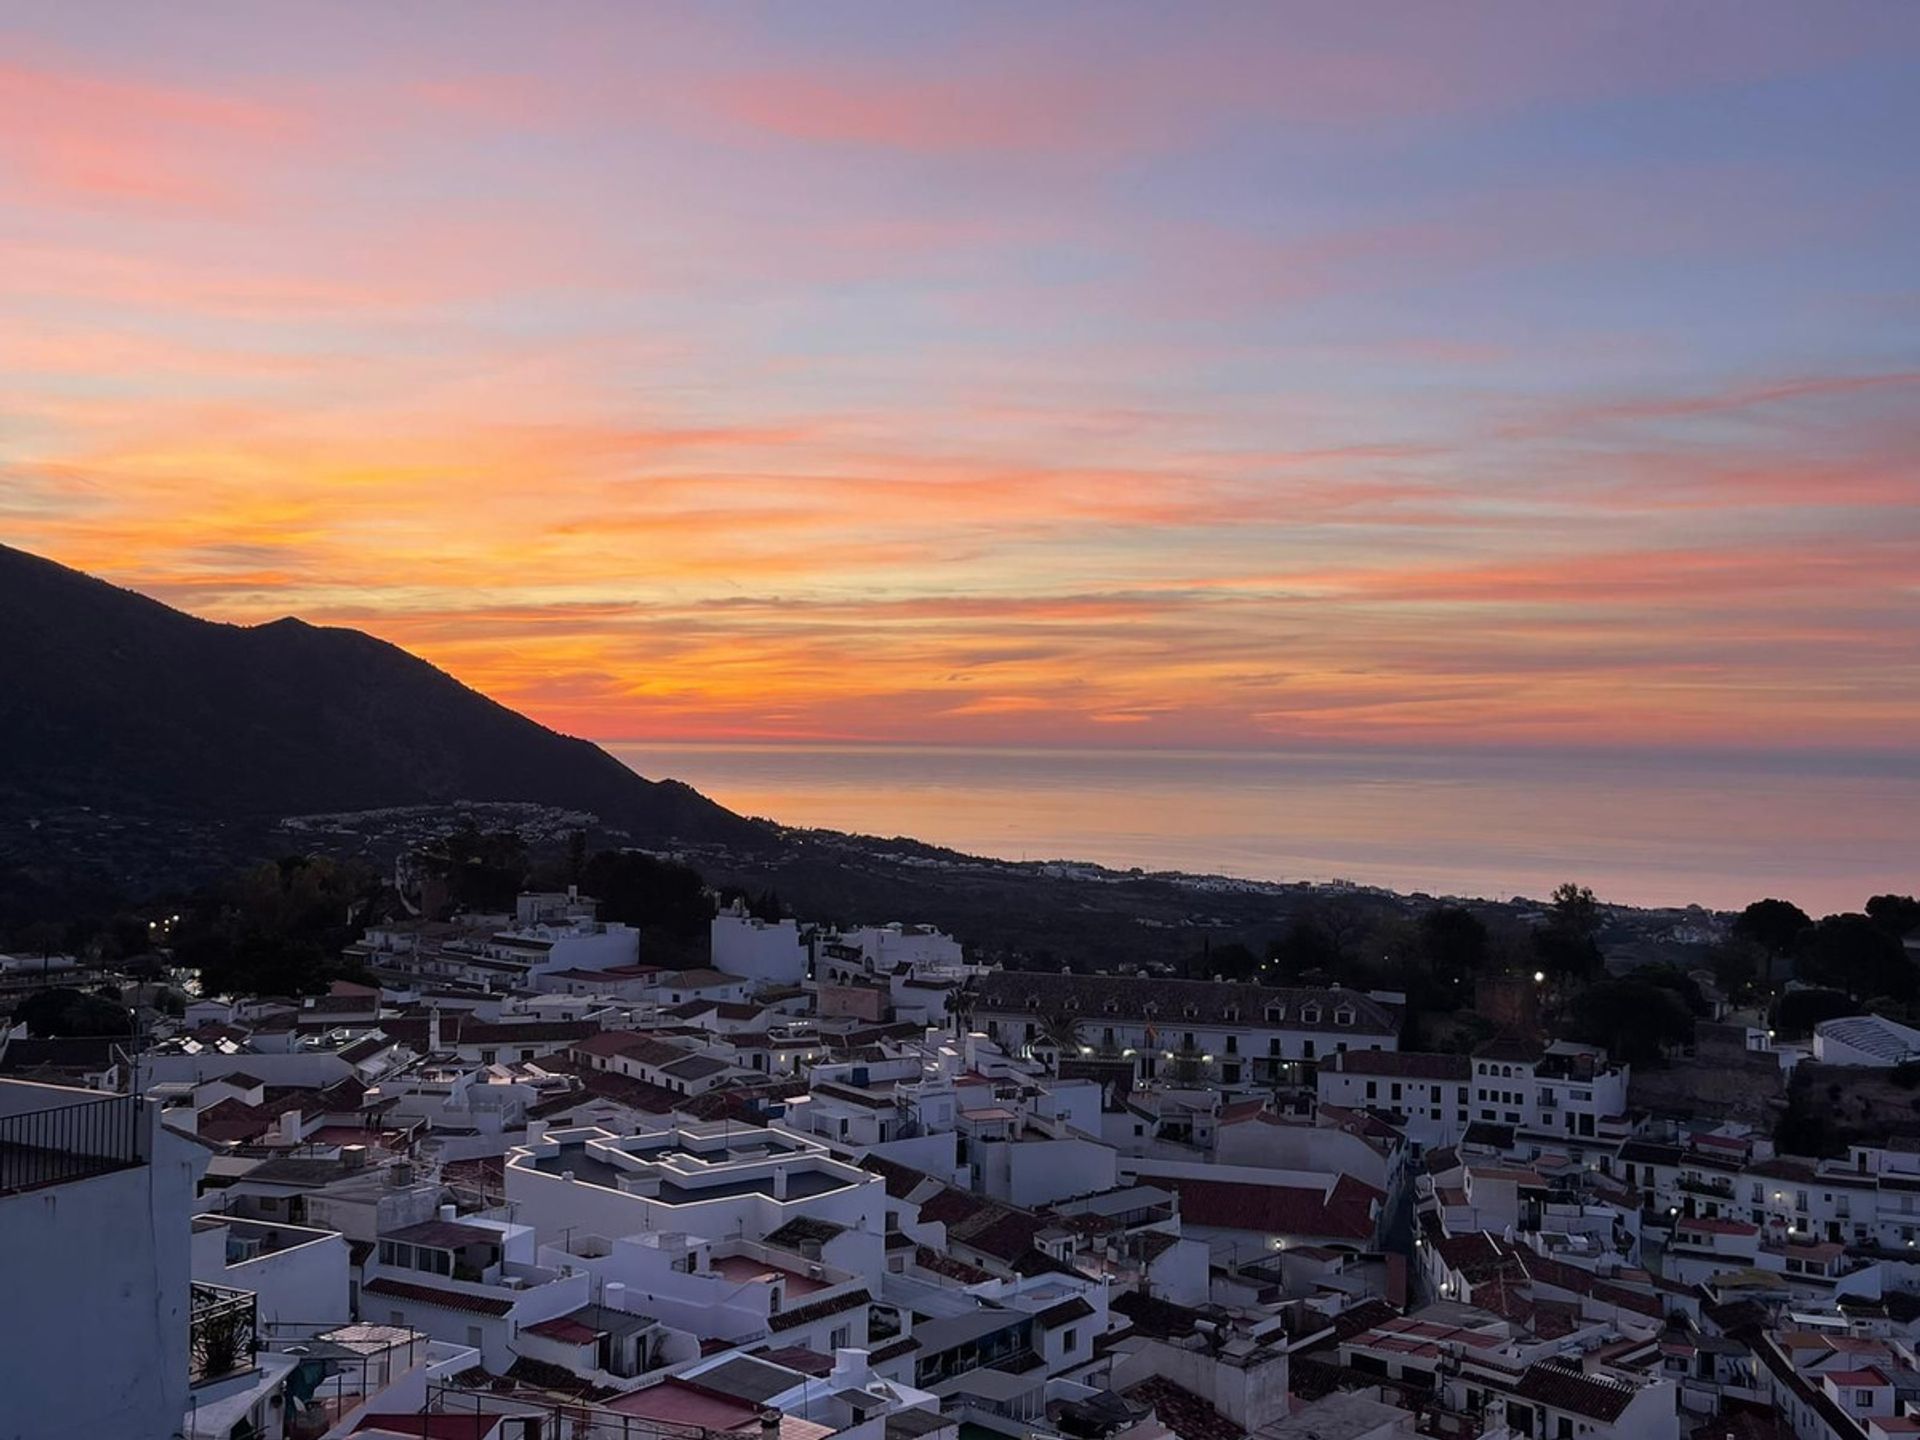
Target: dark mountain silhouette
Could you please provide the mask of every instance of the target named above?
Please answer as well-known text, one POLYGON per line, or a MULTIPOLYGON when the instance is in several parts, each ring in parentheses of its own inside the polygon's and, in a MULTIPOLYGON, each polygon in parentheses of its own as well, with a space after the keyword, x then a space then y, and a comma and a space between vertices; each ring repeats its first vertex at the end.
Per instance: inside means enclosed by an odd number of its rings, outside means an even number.
POLYGON ((208 622, 18 549, 0 546, 0 807, 83 805, 115 812, 170 811, 206 818, 254 818, 459 801, 525 801, 591 812, 635 838, 753 843, 761 828, 677 782, 644 780, 590 742, 560 735, 494 702, 396 646, 351 629, 317 627, 291 618, 251 627, 208 622))

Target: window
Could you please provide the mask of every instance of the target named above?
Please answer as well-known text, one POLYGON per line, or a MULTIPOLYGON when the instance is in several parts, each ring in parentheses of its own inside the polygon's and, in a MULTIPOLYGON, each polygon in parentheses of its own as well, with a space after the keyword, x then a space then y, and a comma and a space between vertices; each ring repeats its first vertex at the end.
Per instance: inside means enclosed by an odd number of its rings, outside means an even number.
POLYGON ((1371 1080, 1366 1083, 1365 1092, 1366 1098, 1370 1100, 1377 1098, 1377 1084, 1371 1080))
POLYGON ((1238 1054, 1238 1037, 1235 1035, 1229 1035, 1225 1037, 1225 1052, 1228 1054, 1238 1054))
POLYGON ((833 1329, 830 1334, 829 1340, 830 1348, 836 1350, 848 1347, 851 1340, 851 1330, 849 1326, 841 1326, 833 1329))
POLYGON ((1077 1330, 1070 1327, 1063 1333, 1062 1344, 1063 1351, 1070 1353, 1077 1348, 1077 1330))
POLYGON ((1281 1023, 1285 1017, 1285 1006, 1277 1005, 1267 1005, 1265 1013, 1267 1022, 1271 1024, 1281 1023))
POLYGON ((481 1327, 475 1326, 469 1326, 466 1331, 467 1343, 470 1347, 477 1349, 481 1348, 483 1344, 483 1335, 481 1327))
POLYGON ((1223 1011, 1223 1020, 1230 1022, 1234 1022, 1238 1021, 1240 1013, 1238 1005, 1227 1005, 1223 1011))
POLYGON ((1320 1009, 1316 1006, 1305 1006, 1301 1012, 1301 1022, 1309 1025, 1320 1023, 1320 1009))
POLYGON ((1278 1058, 1282 1055, 1281 1046, 1281 1041, 1277 1038, 1273 1038, 1269 1040, 1269 1057, 1278 1058))
POLYGON ((1390 1098, 1395 1101, 1399 1101, 1402 1097, 1402 1085, 1396 1082, 1391 1085, 1390 1098))
POLYGON ((1196 1048, 1194 1032, 1185 1032, 1183 1035, 1183 1048, 1189 1051, 1195 1050, 1196 1048))
POLYGON ((1315 1058, 1315 1042, 1310 1039, 1303 1041, 1302 1052, 1304 1059, 1311 1059, 1315 1058))
POLYGON ((1342 1026, 1350 1026, 1354 1023, 1355 1011, 1346 1007, 1341 1007, 1334 1012, 1335 1023, 1342 1026))

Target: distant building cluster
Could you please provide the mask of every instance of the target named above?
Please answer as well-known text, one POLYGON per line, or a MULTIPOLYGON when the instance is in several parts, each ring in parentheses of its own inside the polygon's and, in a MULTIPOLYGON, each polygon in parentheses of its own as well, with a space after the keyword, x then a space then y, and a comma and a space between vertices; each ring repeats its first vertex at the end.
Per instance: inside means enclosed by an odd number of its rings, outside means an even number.
MULTIPOLYGON (((1770 1136, 1708 1107, 1637 1108, 1626 1064, 1520 1023, 1459 1054, 1403 1051, 1404 997, 1391 993, 1104 974, 1031 974, 971 964, 953 937, 919 925, 821 926, 723 911, 698 968, 650 964, 637 928, 602 921, 589 896, 521 895, 512 913, 376 926, 347 955, 379 981, 311 997, 199 995, 178 1018, 75 1042, 7 1035, 0 1057, 0 1260, 17 1317, 0 1352, 0 1436, 215 1440, 454 1437, 464 1440, 990 1440, 1376 1440, 1417 1435, 1476 1440, 1885 1440, 1920 1433, 1920 1151, 1892 1141, 1823 1160, 1778 1153, 1770 1136)), ((1920 1031, 1860 1015, 1821 1023, 1806 1048, 1731 1030, 1729 1066, 1775 1075, 1801 1060, 1893 1070, 1920 1058, 1920 1031)))

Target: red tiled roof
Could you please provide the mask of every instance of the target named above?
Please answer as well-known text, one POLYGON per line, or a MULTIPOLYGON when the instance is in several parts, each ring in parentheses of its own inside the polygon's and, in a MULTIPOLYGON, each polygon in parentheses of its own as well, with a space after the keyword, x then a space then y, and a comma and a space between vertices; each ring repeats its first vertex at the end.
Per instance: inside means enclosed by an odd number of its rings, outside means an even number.
POLYGON ((1128 1399, 1151 1406, 1158 1417, 1180 1440, 1240 1440, 1246 1433, 1244 1429, 1223 1415, 1204 1398, 1158 1376, 1137 1383, 1122 1393, 1128 1399))
POLYGON ((1529 1367, 1512 1391, 1516 1396, 1546 1406, 1610 1423, 1618 1418, 1633 1400, 1638 1391, 1625 1385, 1590 1376, 1554 1365, 1538 1363, 1529 1367))
POLYGON ((872 1298, 866 1290, 859 1290, 803 1306, 785 1310, 768 1318, 768 1329, 776 1331, 784 1331, 869 1304, 872 1298))
POLYGON ((524 1332, 538 1335, 558 1341, 577 1345, 589 1343, 598 1338, 600 1331, 568 1316, 561 1316, 522 1327, 524 1332))
POLYGON ((395 1280, 383 1276, 367 1282, 362 1288, 362 1294, 382 1295, 448 1309, 498 1317, 508 1314, 513 1307, 510 1301, 395 1280))
POLYGON ((1190 1178, 1154 1177, 1152 1182, 1178 1192, 1182 1219, 1193 1225, 1285 1235, 1319 1236, 1361 1240, 1371 1239, 1376 1229, 1372 1208, 1385 1200, 1384 1193, 1348 1175, 1342 1175, 1329 1194, 1315 1187, 1269 1185, 1190 1178))

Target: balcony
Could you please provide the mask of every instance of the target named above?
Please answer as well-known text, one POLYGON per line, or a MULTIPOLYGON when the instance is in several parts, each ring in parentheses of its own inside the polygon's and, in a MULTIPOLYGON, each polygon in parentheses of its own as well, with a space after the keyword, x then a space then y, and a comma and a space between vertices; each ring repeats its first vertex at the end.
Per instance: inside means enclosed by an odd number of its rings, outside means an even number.
POLYGON ((1682 1174, 1676 1182, 1677 1188, 1687 1193, 1731 1200, 1734 1194, 1734 1187, 1731 1180, 1720 1178, 1706 1178, 1682 1174))
POLYGON ((199 1385, 252 1367, 256 1344, 256 1299, 253 1292, 194 1282, 191 1293, 189 1364, 190 1384, 199 1385))
POLYGON ((0 1196, 70 1183, 141 1164, 142 1101, 136 1096, 108 1096, 57 1106, 0 1114, 0 1196))

